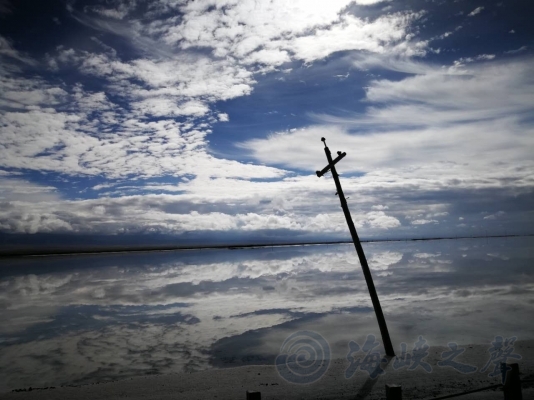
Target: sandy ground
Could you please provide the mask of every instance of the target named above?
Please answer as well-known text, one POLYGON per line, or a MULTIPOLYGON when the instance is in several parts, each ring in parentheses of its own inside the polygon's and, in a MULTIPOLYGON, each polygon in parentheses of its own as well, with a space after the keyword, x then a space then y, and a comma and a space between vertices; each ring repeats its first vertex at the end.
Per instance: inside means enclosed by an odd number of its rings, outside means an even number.
MULTIPOLYGON (((373 380, 365 371, 358 371, 349 379, 345 379, 345 371, 349 364, 345 359, 332 360, 326 373, 319 381, 304 385, 291 384, 282 379, 274 366, 248 366, 191 373, 141 377, 113 382, 72 387, 57 387, 53 389, 32 389, 32 391, 13 392, 1 394, 0 399, 42 399, 46 400, 87 399, 95 400, 108 399, 246 399, 246 390, 262 392, 262 399, 365 399, 373 400, 385 399, 385 384, 401 384, 403 389, 403 399, 428 399, 467 391, 500 383, 500 377, 488 377, 488 370, 484 373, 461 374, 452 368, 437 366, 437 361, 441 359, 441 353, 447 348, 439 347, 431 347, 426 361, 433 367, 433 372, 427 373, 420 368, 410 372, 405 368, 394 370, 392 361, 384 367, 386 373, 373 380)), ((515 343, 515 352, 523 356, 519 363, 522 380, 534 380, 534 340, 515 343)), ((454 360, 482 367, 488 359, 488 346, 475 345, 468 347, 465 353, 454 360)), ((471 399, 504 399, 502 390, 498 388, 458 397, 462 400, 471 399)), ((523 396, 525 400, 534 399, 534 382, 524 382, 523 387, 523 396)))

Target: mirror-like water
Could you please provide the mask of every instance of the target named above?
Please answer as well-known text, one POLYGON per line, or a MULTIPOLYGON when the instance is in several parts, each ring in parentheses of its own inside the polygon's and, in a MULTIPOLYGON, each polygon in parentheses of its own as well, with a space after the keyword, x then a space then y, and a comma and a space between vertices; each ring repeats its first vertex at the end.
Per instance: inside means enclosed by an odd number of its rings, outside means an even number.
MULTIPOLYGON (((380 335, 361 269, 353 245, 324 245, 280 248, 37 258, 0 261, 0 391, 23 387, 81 383, 157 373, 178 372, 239 365, 272 363, 286 337, 299 330, 311 330, 319 333, 329 342, 333 357, 345 358, 349 340, 363 343, 367 334, 380 335)), ((402 342, 413 344, 421 334, 431 345, 489 343, 498 335, 534 340, 534 254, 534 238, 521 238, 456 240, 364 244, 394 345, 397 350, 402 342)))

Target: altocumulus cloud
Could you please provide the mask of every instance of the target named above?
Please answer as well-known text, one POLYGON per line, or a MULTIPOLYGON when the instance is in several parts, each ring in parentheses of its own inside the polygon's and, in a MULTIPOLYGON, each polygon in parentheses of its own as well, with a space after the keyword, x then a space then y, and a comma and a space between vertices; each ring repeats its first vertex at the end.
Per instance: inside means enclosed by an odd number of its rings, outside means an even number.
MULTIPOLYGON (((318 180, 309 174, 325 161, 317 140, 327 131, 330 144, 348 149, 366 149, 343 161, 344 179, 356 223, 372 236, 389 229, 405 234, 425 226, 415 221, 431 221, 442 225, 458 216, 443 192, 512 189, 517 196, 532 192, 531 168, 532 126, 525 117, 533 108, 532 62, 528 56, 500 60, 490 49, 441 64, 425 62, 433 40, 445 41, 449 35, 439 32, 427 40, 420 35, 421 20, 430 14, 423 8, 401 8, 376 0, 291 1, 170 1, 136 2, 119 0, 88 5, 69 3, 63 13, 72 26, 54 24, 55 29, 71 29, 88 40, 72 46, 72 41, 50 42, 39 54, 0 30, 0 78, 3 89, 0 98, 0 175, 2 179, 0 230, 25 233, 66 231, 84 233, 222 231, 281 231, 346 234, 329 178, 318 180), (221 124, 239 124, 242 116, 223 107, 248 95, 250 99, 266 79, 284 71, 284 77, 300 74, 311 86, 320 84, 314 72, 339 66, 353 70, 348 76, 366 80, 350 84, 364 86, 363 108, 349 113, 310 113, 298 129, 274 130, 268 135, 250 131, 250 137, 234 135, 224 140, 217 132, 221 124), (35 172, 45 173, 59 181, 90 181, 76 196, 53 186, 54 179, 40 179, 35 172), (247 153, 235 158, 232 151, 215 152, 210 137, 247 153), (415 196, 426 196, 425 201, 404 196, 409 191, 415 196), (426 216, 441 212, 440 218, 426 216)), ((17 4, 5 3, 2 13, 14 12, 17 4)), ((460 35, 459 27, 446 30, 460 35)), ((491 223, 478 215, 479 223, 491 223)))

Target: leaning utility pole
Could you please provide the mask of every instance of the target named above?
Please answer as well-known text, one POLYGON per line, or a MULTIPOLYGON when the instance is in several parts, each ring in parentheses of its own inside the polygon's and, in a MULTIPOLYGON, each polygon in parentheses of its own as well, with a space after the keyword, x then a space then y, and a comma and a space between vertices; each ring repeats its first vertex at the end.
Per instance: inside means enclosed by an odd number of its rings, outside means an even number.
POLYGON ((326 141, 324 137, 320 140, 324 142, 326 156, 328 161, 328 165, 320 171, 315 171, 319 178, 330 170, 334 179, 337 191, 344 214, 357 252, 375 311, 385 349, 386 355, 391 356, 395 355, 385 320, 369 267, 361 244, 358 236, 345 198, 343 192, 335 166, 336 163, 346 156, 346 152, 337 151, 338 157, 333 160, 329 149, 326 145, 326 141))

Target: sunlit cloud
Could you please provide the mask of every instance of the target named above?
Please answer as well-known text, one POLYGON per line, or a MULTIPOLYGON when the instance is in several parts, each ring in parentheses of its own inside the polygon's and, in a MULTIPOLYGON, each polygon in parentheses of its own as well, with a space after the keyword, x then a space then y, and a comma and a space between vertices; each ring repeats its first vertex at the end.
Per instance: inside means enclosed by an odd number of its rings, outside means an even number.
MULTIPOLYGON (((430 3, 405 6, 382 0, 284 1, 166 1, 143 2, 118 0, 91 4, 68 3, 61 14, 45 15, 35 27, 42 35, 42 48, 37 52, 13 24, 0 29, 0 78, 3 89, 0 99, 0 185, 0 230, 4 233, 73 232, 83 234, 218 232, 282 232, 347 235, 330 178, 319 180, 312 174, 326 162, 318 139, 325 135, 332 149, 348 151, 339 168, 356 225, 371 236, 431 232, 432 228, 456 229, 461 205, 450 197, 468 198, 471 205, 491 191, 505 203, 515 199, 526 205, 534 184, 531 174, 533 75, 530 49, 513 34, 503 47, 481 46, 474 51, 462 42, 470 40, 466 20, 473 24, 492 8, 483 5, 466 14, 451 13, 450 27, 433 28, 437 12, 430 3)), ((489 206, 484 219, 466 205, 473 230, 485 230, 479 224, 508 223, 524 230, 527 222, 507 204, 489 206), (502 210, 504 217, 489 218, 502 210)), ((1 18, 14 16, 15 2, 0 2, 1 18)))

